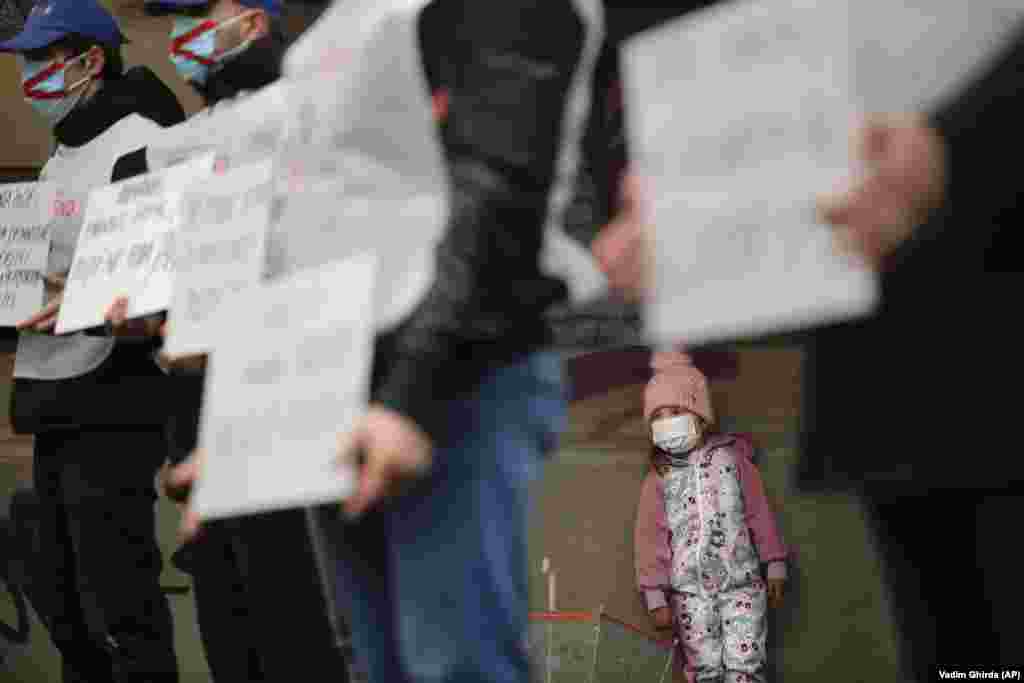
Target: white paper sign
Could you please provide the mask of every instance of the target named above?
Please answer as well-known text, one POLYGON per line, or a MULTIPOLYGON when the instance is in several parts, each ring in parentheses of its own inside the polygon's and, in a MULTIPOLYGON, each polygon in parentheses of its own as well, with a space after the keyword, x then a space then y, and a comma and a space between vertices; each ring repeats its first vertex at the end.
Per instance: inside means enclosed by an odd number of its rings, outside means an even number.
POLYGON ((73 261, 73 256, 84 218, 85 210, 88 199, 88 191, 75 190, 57 183, 51 222, 51 244, 49 264, 49 272, 67 276, 73 261))
POLYGON ((765 186, 809 197, 816 187, 828 188, 848 171, 849 126, 856 109, 852 96, 845 3, 810 0, 747 0, 727 3, 689 15, 629 40, 624 55, 628 133, 644 177, 667 177, 683 191, 741 189, 735 177, 740 172, 752 188, 765 186))
POLYGON ((106 311, 117 297, 129 296, 128 317, 138 317, 167 309, 173 290, 174 268, 174 234, 180 222, 182 194, 190 183, 208 177, 212 169, 213 155, 206 155, 165 170, 98 188, 90 194, 83 227, 80 233, 56 329, 59 334, 102 325, 106 311))
POLYGON ((695 344, 785 330, 795 325, 862 315, 873 307, 877 294, 873 276, 834 255, 829 229, 815 222, 813 200, 818 192, 830 190, 849 173, 849 128, 854 112, 844 2, 820 3, 815 0, 733 2, 680 20, 630 40, 624 57, 630 143, 636 154, 636 169, 646 186, 653 231, 654 294, 647 310, 648 331, 655 341, 695 344))
POLYGON ((266 161, 238 167, 191 188, 184 194, 182 222, 177 231, 175 261, 177 266, 172 302, 169 313, 169 334, 164 345, 164 351, 171 355, 207 353, 211 351, 223 319, 221 309, 239 292, 259 283, 263 272, 265 239, 273 196, 273 161, 266 161))
POLYGON ((365 1, 333 4, 287 54, 284 73, 291 82, 288 95, 290 127, 283 157, 292 179, 285 182, 280 216, 270 232, 268 275, 270 279, 344 257, 363 248, 373 248, 379 257, 380 277, 373 308, 378 327, 386 329, 400 322, 423 296, 433 277, 434 245, 440 238, 447 220, 449 191, 437 124, 434 120, 420 54, 417 22, 426 0, 365 1), (288 193, 292 181, 308 191, 288 193))
POLYGON ((56 186, 49 183, 16 183, 0 185, 0 326, 13 326, 37 312, 44 301, 44 276, 47 272, 51 238, 51 225, 54 219, 56 186))
POLYGON ((214 518, 339 501, 352 493, 355 485, 355 470, 338 462, 339 436, 349 432, 367 405, 373 333, 371 295, 376 275, 376 258, 366 253, 316 269, 310 269, 279 282, 243 292, 236 298, 223 339, 213 354, 207 375, 200 438, 207 459, 192 504, 202 518, 214 518))
POLYGON ((161 170, 204 154, 213 153, 217 155, 215 169, 220 170, 261 160, 274 155, 277 151, 288 125, 288 92, 291 84, 284 80, 279 80, 255 92, 241 95, 237 98, 219 103, 213 108, 200 112, 182 124, 166 129, 147 148, 147 162, 151 170, 161 170))
POLYGON ((675 198, 671 207, 654 205, 654 215, 683 214, 694 229, 664 230, 656 233, 655 294, 646 311, 649 334, 655 341, 699 344, 778 332, 855 317, 871 312, 877 297, 874 277, 839 257, 830 229, 817 223, 813 206, 807 201, 786 201, 771 195, 736 197, 703 197, 694 194, 675 198))
POLYGON ((860 106, 867 112, 932 112, 980 75, 1024 22, 1024 4, 1019 0, 968 0, 939 2, 935 0, 857 0, 850 3, 850 34, 854 37, 855 89, 860 106))

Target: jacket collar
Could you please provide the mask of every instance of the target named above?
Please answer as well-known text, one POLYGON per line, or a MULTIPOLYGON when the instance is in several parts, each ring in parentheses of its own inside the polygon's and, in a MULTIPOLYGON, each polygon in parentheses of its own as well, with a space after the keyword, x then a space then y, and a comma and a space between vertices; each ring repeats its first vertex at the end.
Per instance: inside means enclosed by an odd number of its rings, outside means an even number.
POLYGON ((246 91, 258 90, 276 81, 281 76, 281 65, 284 53, 284 41, 271 34, 255 42, 246 50, 226 63, 210 75, 204 86, 194 86, 209 107, 221 101, 231 99, 246 91))

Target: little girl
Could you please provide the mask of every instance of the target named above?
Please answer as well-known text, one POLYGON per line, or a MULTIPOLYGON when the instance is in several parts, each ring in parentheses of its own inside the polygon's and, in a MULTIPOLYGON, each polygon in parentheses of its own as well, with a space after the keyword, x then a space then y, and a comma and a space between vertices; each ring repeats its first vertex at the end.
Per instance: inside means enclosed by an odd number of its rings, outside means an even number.
POLYGON ((635 546, 637 581, 658 628, 673 627, 684 652, 687 681, 763 682, 765 678, 766 604, 770 595, 773 605, 780 603, 786 572, 786 553, 758 471, 751 460, 751 446, 744 438, 716 433, 707 381, 686 354, 674 351, 654 353, 652 363, 655 373, 644 394, 644 415, 649 424, 653 443, 651 471, 643 483, 636 522, 635 546), (762 578, 760 562, 767 562, 767 584, 762 578))

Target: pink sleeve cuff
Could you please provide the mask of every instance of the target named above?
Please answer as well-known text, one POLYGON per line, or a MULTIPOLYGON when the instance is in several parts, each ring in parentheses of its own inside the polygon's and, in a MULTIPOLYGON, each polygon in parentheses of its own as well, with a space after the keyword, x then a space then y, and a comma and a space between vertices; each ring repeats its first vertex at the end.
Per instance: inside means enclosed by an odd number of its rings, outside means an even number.
POLYGON ((785 580, 787 577, 787 567, 785 562, 780 560, 768 562, 766 573, 766 577, 769 579, 781 579, 785 580))
POLYGON ((644 592, 645 598, 647 605, 648 611, 652 611, 667 606, 667 602, 664 591, 655 589, 656 590, 648 590, 644 592))

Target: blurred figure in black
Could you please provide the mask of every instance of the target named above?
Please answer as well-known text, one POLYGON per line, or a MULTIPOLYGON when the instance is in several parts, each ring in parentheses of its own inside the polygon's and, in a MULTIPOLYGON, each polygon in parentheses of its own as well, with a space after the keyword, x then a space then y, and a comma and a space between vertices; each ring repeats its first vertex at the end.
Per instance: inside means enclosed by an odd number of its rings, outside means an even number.
POLYGON ((934 115, 872 116, 857 134, 858 152, 871 171, 862 184, 820 202, 823 216, 836 227, 839 245, 881 272, 884 298, 879 314, 868 320, 815 332, 809 345, 801 484, 807 489, 860 491, 877 538, 900 635, 907 675, 918 681, 936 680, 935 665, 986 667, 1019 666, 1024 659, 1017 646, 1018 616, 1024 608, 1007 548, 1020 509, 1024 469, 1014 428, 1018 410, 1012 393, 1024 380, 1024 363, 1011 333, 1024 280, 1021 276, 1021 228, 1024 223, 1024 181, 997 160, 1022 158, 1024 141, 1018 129, 1024 113, 1024 30, 1022 26, 1013 42, 982 76, 934 115))

